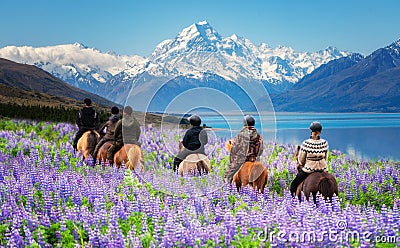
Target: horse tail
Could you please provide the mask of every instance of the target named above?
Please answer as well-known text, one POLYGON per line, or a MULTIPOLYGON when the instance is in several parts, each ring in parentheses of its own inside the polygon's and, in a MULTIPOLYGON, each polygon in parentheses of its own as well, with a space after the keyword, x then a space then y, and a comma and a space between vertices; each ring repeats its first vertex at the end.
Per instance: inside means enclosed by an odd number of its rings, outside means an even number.
POLYGON ((96 146, 98 142, 98 137, 97 133, 93 130, 91 130, 87 138, 87 146, 88 154, 90 154, 92 155, 96 146))
POLYGON ((140 162, 144 161, 142 160, 143 156, 140 147, 136 145, 133 145, 129 150, 127 153, 128 160, 127 165, 128 168, 132 170, 132 169, 136 170, 138 166, 139 160, 140 162))
POLYGON ((261 175, 263 175, 264 170, 266 170, 266 168, 261 162, 257 161, 255 161, 253 166, 250 172, 249 178, 249 182, 253 182, 257 180, 261 175))
POLYGON ((204 173, 206 172, 204 171, 206 171, 204 162, 201 160, 199 160, 196 164, 199 174, 200 175, 204 173))
POLYGON ((330 179, 325 176, 321 178, 318 185, 318 189, 321 194, 325 197, 329 197, 329 198, 333 197, 334 192, 334 186, 330 179))

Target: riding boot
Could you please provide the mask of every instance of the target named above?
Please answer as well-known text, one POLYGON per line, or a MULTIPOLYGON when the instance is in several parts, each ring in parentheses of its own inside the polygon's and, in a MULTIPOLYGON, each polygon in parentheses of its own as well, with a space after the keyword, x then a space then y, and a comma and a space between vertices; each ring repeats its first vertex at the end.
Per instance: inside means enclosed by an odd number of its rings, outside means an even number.
POLYGON ((290 187, 290 191, 293 198, 294 197, 298 186, 306 179, 309 174, 308 173, 301 170, 296 176, 294 180, 292 182, 290 187))

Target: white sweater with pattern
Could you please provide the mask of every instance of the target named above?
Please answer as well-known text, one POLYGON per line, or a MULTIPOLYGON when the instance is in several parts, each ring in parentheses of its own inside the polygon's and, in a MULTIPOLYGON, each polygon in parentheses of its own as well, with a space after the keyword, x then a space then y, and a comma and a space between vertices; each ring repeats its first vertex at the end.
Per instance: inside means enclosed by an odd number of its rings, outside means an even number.
POLYGON ((315 140, 311 138, 304 141, 301 146, 298 156, 298 163, 303 166, 303 171, 309 173, 316 171, 327 171, 327 164, 326 160, 329 146, 327 141, 323 139, 315 140))

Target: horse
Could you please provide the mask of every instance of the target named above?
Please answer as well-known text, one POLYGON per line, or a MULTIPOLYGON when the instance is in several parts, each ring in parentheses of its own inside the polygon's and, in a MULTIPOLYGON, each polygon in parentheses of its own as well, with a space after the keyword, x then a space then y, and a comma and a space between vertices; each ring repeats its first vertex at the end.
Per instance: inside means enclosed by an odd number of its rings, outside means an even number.
POLYGON ((124 144, 124 145, 119 151, 115 153, 114 158, 114 163, 116 164, 117 168, 121 168, 122 163, 126 163, 125 164, 128 169, 134 170, 138 170, 138 166, 140 162, 141 166, 141 171, 145 170, 144 169, 144 157, 142 152, 139 146, 135 144, 124 144))
MULTIPOLYGON (((208 157, 203 154, 199 153, 194 153, 196 154, 189 154, 179 165, 178 170, 178 174, 181 176, 188 174, 199 175, 203 174, 207 174, 210 172, 211 168, 210 162, 208 158, 208 157)), ((179 146, 181 152, 184 148, 185 149, 182 143, 180 141, 179 146)))
MULTIPOLYGON (((268 172, 266 167, 260 161, 256 161, 252 162, 248 161, 243 163, 239 170, 235 173, 233 177, 233 181, 235 184, 238 192, 240 192, 240 188, 248 185, 249 184, 253 189, 263 193, 268 179, 268 172)), ((232 144, 230 140, 226 142, 226 149, 230 152, 232 144)))
MULTIPOLYGON (((301 192, 303 191, 307 201, 309 201, 310 193, 312 194, 314 204, 317 204, 316 199, 316 195, 319 191, 326 201, 328 197, 331 202, 334 194, 338 195, 338 186, 335 177, 327 172, 323 171, 322 172, 316 171, 307 176, 307 178, 298 186, 296 191, 296 195, 301 202, 301 192)), ((294 155, 297 161, 298 154, 301 147, 297 145, 296 150, 294 155)), ((298 170, 301 170, 302 166, 298 164, 297 167, 298 170)))
POLYGON ((95 148, 100 138, 100 135, 94 130, 88 130, 90 131, 86 131, 78 141, 77 144, 77 151, 84 156, 85 160, 87 161, 89 157, 89 155, 92 155, 95 148))
POLYGON ((100 148, 98 152, 96 160, 97 159, 101 164, 103 161, 104 165, 107 161, 107 155, 109 147, 113 146, 111 141, 108 141, 104 143, 100 148))

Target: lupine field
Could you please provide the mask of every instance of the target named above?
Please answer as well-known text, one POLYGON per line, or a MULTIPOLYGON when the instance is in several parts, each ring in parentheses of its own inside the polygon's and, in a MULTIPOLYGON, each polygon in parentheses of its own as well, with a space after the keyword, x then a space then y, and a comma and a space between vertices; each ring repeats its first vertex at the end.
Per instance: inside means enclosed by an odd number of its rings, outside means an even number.
MULTIPOLYGON (((167 150, 163 137, 176 134, 162 133, 155 128, 143 130, 141 140, 147 169, 143 172, 136 172, 83 161, 80 155, 74 153, 71 143, 76 131, 75 126, 68 124, 2 119, 0 133, 0 247, 350 247, 398 247, 400 243, 400 174, 400 161, 354 161, 339 151, 329 151, 329 170, 338 179, 339 194, 330 204, 319 197, 317 207, 311 202, 299 202, 291 197, 288 188, 296 173, 296 165, 293 157, 294 145, 266 143, 262 158, 269 171, 269 179, 266 190, 262 195, 248 188, 244 188, 238 193, 235 187, 223 183, 222 176, 228 165, 228 155, 224 147, 225 139, 211 138, 208 152, 213 172, 203 178, 179 177, 171 172, 170 168, 173 158, 167 150)), ((180 140, 173 136, 170 140, 180 140)))

